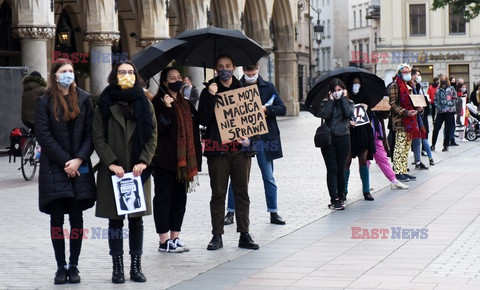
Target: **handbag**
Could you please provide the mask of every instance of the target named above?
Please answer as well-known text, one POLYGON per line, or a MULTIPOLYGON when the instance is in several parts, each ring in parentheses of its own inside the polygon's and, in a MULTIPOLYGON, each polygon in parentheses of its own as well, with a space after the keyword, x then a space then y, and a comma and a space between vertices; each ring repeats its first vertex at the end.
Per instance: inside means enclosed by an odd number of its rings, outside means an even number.
POLYGON ((314 137, 314 141, 315 147, 319 148, 323 148, 329 145, 331 145, 331 133, 330 129, 324 121, 322 118, 322 123, 317 129, 314 137))

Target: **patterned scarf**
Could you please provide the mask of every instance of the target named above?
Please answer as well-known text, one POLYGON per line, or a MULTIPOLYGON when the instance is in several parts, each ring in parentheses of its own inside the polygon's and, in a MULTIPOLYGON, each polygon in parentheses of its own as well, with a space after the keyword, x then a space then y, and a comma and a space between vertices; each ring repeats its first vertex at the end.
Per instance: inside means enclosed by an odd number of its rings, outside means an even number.
POLYGON ((181 94, 177 94, 177 99, 174 103, 174 108, 176 112, 178 125, 177 144, 177 180, 184 182, 188 185, 188 183, 193 181, 198 172, 196 157, 195 142, 194 143, 195 138, 193 128, 192 116, 189 103, 181 94))
MULTIPOLYGON (((407 137, 407 140, 412 140, 418 138, 422 138, 422 139, 426 137, 426 131, 424 126, 419 126, 416 116, 411 117, 407 116, 402 118, 402 124, 404 125, 407 137)), ((410 98, 410 94, 407 87, 405 82, 397 75, 396 82, 399 87, 399 105, 408 111, 411 110, 416 110, 412 103, 410 98)))

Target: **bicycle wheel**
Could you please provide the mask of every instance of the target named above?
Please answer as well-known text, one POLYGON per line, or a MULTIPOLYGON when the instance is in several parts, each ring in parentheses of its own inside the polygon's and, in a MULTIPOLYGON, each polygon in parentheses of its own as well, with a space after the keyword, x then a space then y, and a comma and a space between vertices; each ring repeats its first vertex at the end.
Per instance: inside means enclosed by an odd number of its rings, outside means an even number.
POLYGON ((23 176, 26 181, 29 181, 33 179, 35 175, 38 164, 34 157, 35 157, 35 143, 34 139, 28 139, 25 143, 23 149, 22 148, 21 163, 21 167, 23 176))

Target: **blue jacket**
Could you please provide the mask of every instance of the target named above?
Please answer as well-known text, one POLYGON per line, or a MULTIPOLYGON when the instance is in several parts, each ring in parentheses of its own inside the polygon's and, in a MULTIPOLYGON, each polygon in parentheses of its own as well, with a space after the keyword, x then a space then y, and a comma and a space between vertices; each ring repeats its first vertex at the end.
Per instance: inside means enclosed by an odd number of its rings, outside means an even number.
MULTIPOLYGON (((276 96, 272 104, 266 107, 266 120, 268 129, 268 133, 259 136, 260 143, 256 144, 253 140, 252 150, 256 151, 263 150, 266 154, 267 160, 274 160, 283 157, 283 154, 281 144, 280 133, 277 122, 276 116, 284 116, 286 113, 286 108, 274 85, 270 82, 266 81, 259 75, 257 80, 257 84, 259 91, 262 103, 264 106, 274 95, 276 96)), ((245 83, 245 79, 243 76, 240 80, 245 86, 250 85, 245 83)))

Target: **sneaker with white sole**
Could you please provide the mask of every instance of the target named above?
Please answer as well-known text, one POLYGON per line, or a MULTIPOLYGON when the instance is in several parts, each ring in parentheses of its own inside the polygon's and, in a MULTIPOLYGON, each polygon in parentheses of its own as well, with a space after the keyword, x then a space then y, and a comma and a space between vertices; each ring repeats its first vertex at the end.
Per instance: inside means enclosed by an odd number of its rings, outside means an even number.
POLYGON ((175 238, 173 241, 173 244, 178 248, 176 249, 180 248, 183 249, 183 252, 186 252, 190 250, 179 238, 175 238))
POLYGON ((184 250, 185 249, 176 247, 172 240, 170 238, 163 243, 159 242, 159 246, 158 251, 161 252, 180 253, 184 251, 184 250))
POLYGON ((398 183, 394 183, 392 182, 390 186, 392 190, 403 189, 408 189, 409 187, 409 186, 404 184, 399 181, 396 182, 398 183))

